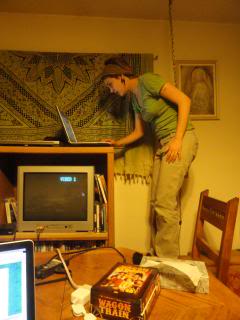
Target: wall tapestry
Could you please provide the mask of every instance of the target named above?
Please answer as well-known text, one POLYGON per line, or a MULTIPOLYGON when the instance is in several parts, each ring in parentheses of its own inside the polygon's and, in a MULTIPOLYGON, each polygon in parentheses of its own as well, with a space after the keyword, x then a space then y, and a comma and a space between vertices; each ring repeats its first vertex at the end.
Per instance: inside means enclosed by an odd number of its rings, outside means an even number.
MULTIPOLYGON (((48 137, 55 138, 61 137, 62 127, 56 109, 56 105, 65 112, 72 124, 78 140, 96 140, 109 137, 117 139, 129 133, 132 129, 133 123, 128 101, 128 96, 121 98, 111 94, 103 85, 100 76, 106 59, 113 56, 113 54, 58 53, 13 51, 0 51, 0 139, 19 139, 30 140, 43 139, 48 137)), ((153 63, 153 58, 151 54, 122 54, 133 68, 136 74, 140 74, 146 71, 152 71, 153 63)))

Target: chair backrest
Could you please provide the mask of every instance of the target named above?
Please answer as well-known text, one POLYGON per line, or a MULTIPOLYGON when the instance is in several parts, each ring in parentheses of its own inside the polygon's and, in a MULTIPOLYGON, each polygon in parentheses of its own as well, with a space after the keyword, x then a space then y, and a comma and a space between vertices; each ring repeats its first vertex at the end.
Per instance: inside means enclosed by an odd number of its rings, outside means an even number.
POLYGON ((201 254, 206 255, 209 259, 214 261, 216 268, 216 275, 223 283, 227 283, 227 279, 229 266, 231 255, 233 238, 236 219, 237 213, 238 208, 239 198, 236 197, 226 202, 224 202, 208 196, 210 190, 206 190, 201 192, 194 236, 192 250, 192 257, 196 260, 201 259, 201 254), (219 251, 212 249, 209 245, 204 236, 204 222, 206 221, 213 225, 222 231, 220 247, 219 251))

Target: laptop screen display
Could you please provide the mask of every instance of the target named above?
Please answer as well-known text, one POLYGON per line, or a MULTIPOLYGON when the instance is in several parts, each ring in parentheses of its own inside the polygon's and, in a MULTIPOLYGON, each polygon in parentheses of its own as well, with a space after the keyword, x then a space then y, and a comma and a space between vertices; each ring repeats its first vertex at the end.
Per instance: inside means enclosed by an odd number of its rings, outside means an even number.
POLYGON ((14 248, 14 246, 17 247, 17 241, 15 246, 13 242, 13 247, 6 244, 0 245, 0 281, 1 285, 0 296, 0 320, 4 320, 13 319, 20 320, 30 319, 29 308, 34 310, 34 301, 31 302, 32 305, 30 307, 28 300, 30 295, 30 299, 34 298, 34 292, 31 292, 33 288, 32 284, 29 285, 29 281, 33 281, 31 271, 28 278, 29 265, 28 258, 32 259, 31 254, 29 255, 28 249, 21 246, 21 244, 19 248, 14 248), (3 246, 6 246, 3 251, 3 246))
POLYGON ((26 319, 26 252, 24 249, 8 251, 0 254, 0 281, 1 285, 0 298, 0 319, 11 319, 14 315, 14 319, 26 319))

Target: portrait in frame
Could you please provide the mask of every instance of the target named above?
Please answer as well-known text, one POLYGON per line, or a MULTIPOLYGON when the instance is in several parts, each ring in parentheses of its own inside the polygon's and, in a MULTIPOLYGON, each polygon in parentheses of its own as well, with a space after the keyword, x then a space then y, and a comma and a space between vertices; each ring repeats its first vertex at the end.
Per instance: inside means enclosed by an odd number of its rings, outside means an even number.
POLYGON ((177 85, 179 88, 181 90, 191 98, 191 106, 190 115, 191 119, 196 120, 214 119, 218 119, 218 111, 216 91, 216 61, 210 60, 177 60, 176 65, 177 85))

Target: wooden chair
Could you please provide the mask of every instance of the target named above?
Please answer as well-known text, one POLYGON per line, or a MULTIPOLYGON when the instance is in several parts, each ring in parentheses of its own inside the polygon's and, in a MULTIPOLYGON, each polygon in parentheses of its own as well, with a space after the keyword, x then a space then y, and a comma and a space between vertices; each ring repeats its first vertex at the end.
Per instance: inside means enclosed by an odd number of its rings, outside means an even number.
POLYGON ((208 266, 210 261, 212 261, 216 271, 216 277, 225 284, 227 284, 228 271, 231 257, 232 245, 233 238, 238 206, 239 198, 236 197, 226 202, 215 199, 208 196, 209 190, 201 191, 194 236, 192 250, 192 258, 195 260, 205 260, 203 253, 208 259, 205 264, 208 266), (219 251, 212 249, 209 245, 204 236, 204 222, 206 221, 222 231, 220 249, 219 251))

